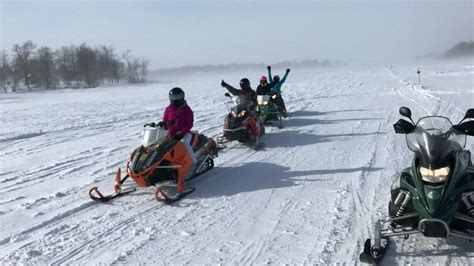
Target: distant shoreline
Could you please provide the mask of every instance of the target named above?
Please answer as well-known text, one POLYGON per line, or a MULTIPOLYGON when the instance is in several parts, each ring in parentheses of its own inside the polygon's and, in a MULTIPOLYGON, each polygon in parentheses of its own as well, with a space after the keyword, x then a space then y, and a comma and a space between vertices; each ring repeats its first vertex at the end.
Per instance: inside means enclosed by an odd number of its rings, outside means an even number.
POLYGON ((343 65, 344 63, 336 61, 322 60, 324 61, 315 60, 293 61, 288 60, 272 64, 258 63, 238 63, 216 64, 194 65, 190 65, 178 67, 170 68, 163 68, 150 71, 148 75, 151 76, 165 74, 179 74, 199 72, 231 71, 248 69, 252 69, 265 68, 269 65, 276 68, 308 67, 326 67, 330 66, 343 65))

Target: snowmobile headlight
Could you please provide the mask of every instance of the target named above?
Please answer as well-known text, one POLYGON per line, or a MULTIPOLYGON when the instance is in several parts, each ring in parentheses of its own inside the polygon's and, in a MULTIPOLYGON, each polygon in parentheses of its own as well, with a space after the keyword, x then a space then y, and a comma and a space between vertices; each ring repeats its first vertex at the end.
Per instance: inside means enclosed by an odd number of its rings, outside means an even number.
POLYGON ((242 117, 246 114, 246 110, 242 110, 237 116, 238 117, 242 117))
POLYGON ((268 101, 264 101, 263 104, 264 105, 268 105, 268 101))
POLYGON ((232 117, 236 117, 236 115, 237 115, 235 111, 231 111, 231 113, 232 117))
POLYGON ((419 170, 423 180, 430 183, 440 183, 445 181, 448 176, 450 171, 450 167, 445 167, 437 169, 431 169, 423 167, 420 167, 419 170))
POLYGON ((273 99, 275 99, 277 95, 276 94, 270 97, 273 99))

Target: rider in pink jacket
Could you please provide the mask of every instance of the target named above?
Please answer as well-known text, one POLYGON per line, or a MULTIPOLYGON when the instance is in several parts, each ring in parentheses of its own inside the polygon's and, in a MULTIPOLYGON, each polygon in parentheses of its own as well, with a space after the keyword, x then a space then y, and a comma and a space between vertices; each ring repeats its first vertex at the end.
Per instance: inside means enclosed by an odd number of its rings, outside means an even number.
POLYGON ((170 105, 166 109, 162 121, 165 127, 168 131, 170 136, 172 136, 176 139, 181 139, 192 158, 194 165, 196 162, 196 158, 192 149, 191 145, 191 141, 192 137, 190 131, 193 126, 194 119, 193 112, 186 102, 184 98, 184 92, 181 88, 175 87, 169 93, 170 105))
POLYGON ((193 112, 185 101, 180 105, 176 105, 172 102, 166 109, 162 120, 164 123, 166 128, 169 132, 170 136, 174 136, 178 132, 184 136, 185 135, 190 132, 190 131, 193 126, 193 112))

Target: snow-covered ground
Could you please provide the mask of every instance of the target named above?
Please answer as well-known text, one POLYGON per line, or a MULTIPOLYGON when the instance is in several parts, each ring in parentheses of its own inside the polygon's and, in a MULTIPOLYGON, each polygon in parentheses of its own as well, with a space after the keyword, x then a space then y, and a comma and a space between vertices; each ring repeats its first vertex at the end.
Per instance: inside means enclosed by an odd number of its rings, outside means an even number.
MULTIPOLYGON (((416 66, 407 67, 350 69, 293 69, 283 90, 290 114, 283 129, 268 128, 263 140, 267 145, 262 151, 256 151, 236 145, 231 149, 224 150, 216 160, 216 169, 189 183, 197 190, 175 205, 168 206, 155 202, 153 188, 144 189, 106 204, 93 202, 86 196, 90 187, 97 185, 105 192, 112 192, 114 173, 119 166, 123 167, 131 150, 139 144, 140 129, 144 123, 159 120, 167 103, 167 91, 175 85, 186 89, 188 101, 195 113, 195 128, 210 136, 216 136, 220 133, 227 108, 220 83, 221 78, 236 86, 242 74, 205 74, 190 76, 174 82, 143 86, 54 91, 39 93, 0 95, 0 264, 139 264, 267 264, 317 264, 356 263, 364 241, 372 233, 373 221, 387 213, 389 187, 398 170, 410 164, 412 154, 406 147, 403 135, 394 134, 392 124, 399 119, 398 109, 402 104, 411 107, 415 118, 429 114, 449 116, 453 122, 459 121, 469 107, 474 107, 474 65, 462 64, 422 66, 422 87, 417 85, 416 66)), ((383 264, 474 264, 474 243, 459 239, 439 240, 416 236, 407 240, 397 239, 388 251, 383 264)), ((247 75, 254 82, 261 72, 247 75)), ((473 141, 469 140, 467 147, 474 151, 473 141)))

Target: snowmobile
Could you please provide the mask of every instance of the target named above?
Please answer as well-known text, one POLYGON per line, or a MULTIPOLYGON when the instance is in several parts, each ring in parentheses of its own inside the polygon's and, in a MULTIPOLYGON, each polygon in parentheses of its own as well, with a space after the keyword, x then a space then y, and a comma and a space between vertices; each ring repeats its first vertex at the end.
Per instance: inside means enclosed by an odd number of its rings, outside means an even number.
POLYGON ((257 111, 261 117, 265 124, 266 123, 277 122, 279 128, 283 128, 283 113, 280 112, 277 106, 273 101, 277 96, 276 94, 275 94, 271 96, 269 95, 258 95, 257 98, 257 111))
POLYGON ((379 263, 389 245, 390 237, 403 236, 407 239, 411 235, 420 234, 426 237, 442 238, 457 237, 474 240, 474 169, 472 165, 470 151, 464 149, 467 135, 474 137, 474 109, 469 109, 462 120, 457 125, 453 125, 448 118, 440 116, 428 116, 422 118, 415 124, 411 117, 411 109, 402 106, 399 111, 402 116, 407 117, 410 121, 401 119, 394 124, 394 131, 399 134, 406 134, 406 141, 410 150, 415 153, 411 166, 401 171, 394 181, 391 187, 391 199, 388 205, 389 217, 379 220, 375 223, 373 239, 366 239, 364 249, 359 258, 361 262, 370 263, 379 263))
POLYGON ((141 145, 132 151, 126 166, 126 176, 122 178, 120 167, 116 174, 114 189, 115 193, 105 196, 99 191, 98 187, 94 187, 89 191, 89 195, 92 200, 106 202, 112 199, 135 191, 135 188, 122 190, 122 185, 130 176, 138 187, 144 188, 151 186, 157 186, 155 194, 156 199, 167 204, 174 202, 193 192, 196 188, 185 188, 185 182, 198 176, 214 167, 214 158, 218 156, 217 146, 214 140, 192 130, 192 147, 197 159, 196 165, 192 167, 192 159, 184 145, 179 138, 183 136, 173 137, 169 136, 168 132, 164 127, 163 123, 159 123, 159 127, 153 123, 145 124, 142 132, 141 145))
POLYGON ((232 97, 229 93, 225 93, 225 97, 231 97, 234 104, 231 108, 230 112, 225 116, 224 123, 223 136, 218 139, 218 143, 222 145, 227 142, 234 141, 251 145, 256 149, 260 148, 263 145, 260 141, 265 132, 263 121, 259 118, 254 110, 249 110, 249 102, 241 102, 239 97, 232 97))

